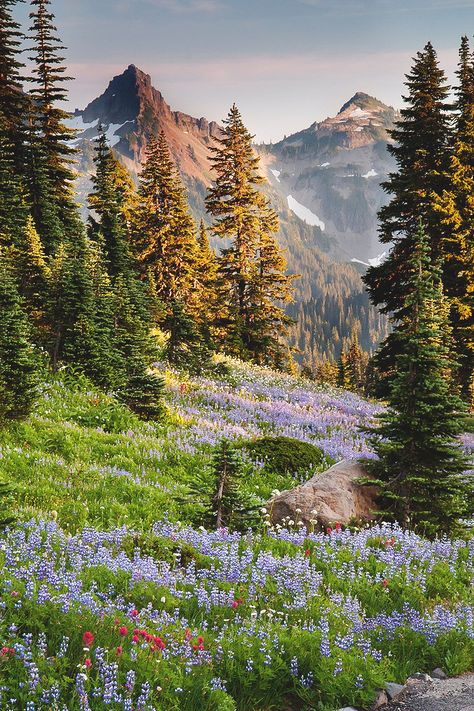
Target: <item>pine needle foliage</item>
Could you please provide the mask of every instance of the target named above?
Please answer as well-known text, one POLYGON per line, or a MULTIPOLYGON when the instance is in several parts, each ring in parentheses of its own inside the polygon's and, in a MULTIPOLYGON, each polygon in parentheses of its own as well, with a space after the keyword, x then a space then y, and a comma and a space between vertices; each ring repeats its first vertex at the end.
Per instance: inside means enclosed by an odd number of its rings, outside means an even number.
POLYGON ((465 418, 464 408, 453 384, 453 371, 455 367, 451 355, 451 331, 448 320, 449 306, 442 290, 441 271, 431 260, 431 249, 424 229, 421 225, 413 238, 414 250, 406 267, 409 292, 406 301, 404 318, 395 326, 402 349, 396 358, 396 371, 391 386, 388 409, 380 418, 380 426, 372 430, 372 443, 379 459, 367 462, 372 482, 381 487, 380 505, 382 513, 404 526, 431 537, 444 534, 453 535, 461 530, 463 520, 474 516, 474 490, 472 478, 465 472, 470 466, 455 437, 462 432, 465 418))
POLYGON ((204 473, 191 485, 188 500, 197 505, 199 520, 205 527, 218 529, 223 527, 243 531, 257 524, 259 520, 258 505, 252 498, 242 490, 242 483, 245 473, 243 462, 236 448, 230 441, 223 439, 216 446, 209 471, 204 473))

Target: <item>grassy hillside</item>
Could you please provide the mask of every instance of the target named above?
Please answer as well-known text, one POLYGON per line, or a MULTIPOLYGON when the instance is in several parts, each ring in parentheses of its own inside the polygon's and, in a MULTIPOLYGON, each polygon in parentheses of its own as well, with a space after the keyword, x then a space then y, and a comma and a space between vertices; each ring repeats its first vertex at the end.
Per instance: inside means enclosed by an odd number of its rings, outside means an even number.
MULTIPOLYGON (((301 380, 232 362, 227 376, 193 379, 175 372, 166 373, 168 412, 162 423, 146 424, 81 378, 64 376, 46 384, 34 414, 27 421, 0 432, 0 473, 16 484, 12 497, 20 510, 18 525, 0 537, 0 634, 0 709, 7 711, 69 710, 200 711, 319 709, 329 711, 348 704, 366 708, 384 680, 404 681, 408 674, 441 666, 452 675, 474 667, 474 541, 428 542, 388 524, 358 531, 303 532, 297 522, 289 529, 268 529, 263 522, 253 533, 207 532, 199 527, 196 502, 185 496, 190 482, 208 468, 214 445, 222 437, 240 441, 270 434, 290 436, 320 446, 326 458, 323 463, 370 453, 357 427, 372 418, 378 407, 348 393, 326 390, 301 380)), ((247 459, 245 487, 258 503, 263 504, 274 490, 292 486, 305 474, 279 473, 247 459)), ((474 437, 466 435, 464 445, 474 451, 474 437)))

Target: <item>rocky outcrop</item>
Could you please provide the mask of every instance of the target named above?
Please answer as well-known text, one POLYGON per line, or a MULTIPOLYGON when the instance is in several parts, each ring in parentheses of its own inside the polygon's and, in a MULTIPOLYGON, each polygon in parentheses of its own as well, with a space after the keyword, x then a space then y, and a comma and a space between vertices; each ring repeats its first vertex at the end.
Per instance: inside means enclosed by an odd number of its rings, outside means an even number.
POLYGON ((318 523, 327 526, 337 523, 347 524, 353 520, 360 520, 367 521, 372 519, 375 506, 376 488, 360 485, 357 480, 368 474, 359 462, 347 460, 335 465, 323 473, 316 475, 303 484, 293 489, 283 492, 271 500, 267 506, 271 514, 271 523, 281 523, 284 519, 289 518, 294 521, 301 521, 309 527, 316 518, 318 523))

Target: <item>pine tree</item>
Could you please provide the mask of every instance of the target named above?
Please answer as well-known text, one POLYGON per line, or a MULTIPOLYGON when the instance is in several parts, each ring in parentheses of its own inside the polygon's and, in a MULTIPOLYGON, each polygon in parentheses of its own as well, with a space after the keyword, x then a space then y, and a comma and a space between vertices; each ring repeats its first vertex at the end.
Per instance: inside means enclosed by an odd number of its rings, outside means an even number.
MULTIPOLYGON (((422 52, 418 52, 406 82, 408 93, 404 98, 405 105, 391 135, 393 142, 388 149, 396 160, 398 168, 383 185, 384 189, 391 197, 390 201, 379 213, 381 243, 394 244, 386 260, 378 266, 369 268, 364 278, 372 301, 376 305, 382 306, 382 313, 394 314, 396 318, 403 318, 408 287, 406 266, 415 248, 414 237, 420 217, 426 225, 435 260, 440 256, 443 233, 439 216, 434 206, 436 196, 441 195, 446 186, 451 130, 450 105, 446 102, 449 90, 444 73, 439 66, 436 52, 429 42, 422 52)), ((401 347, 395 335, 387 339, 378 356, 381 373, 393 370, 394 360, 401 347)))
POLYGON ((33 130, 39 140, 40 148, 37 153, 36 160, 44 160, 46 173, 54 201, 58 209, 58 214, 66 231, 77 229, 79 219, 74 201, 72 185, 75 177, 70 165, 75 149, 71 147, 70 140, 75 133, 64 124, 69 115, 59 105, 67 100, 66 83, 70 80, 63 65, 64 58, 60 53, 65 49, 57 35, 57 30, 54 24, 54 15, 49 10, 50 0, 31 0, 33 11, 29 14, 32 22, 29 39, 33 41, 30 58, 33 63, 31 83, 34 84, 30 93, 33 107, 32 116, 33 130))
POLYGON ((6 121, 0 110, 0 245, 12 246, 18 243, 24 230, 28 213, 24 198, 24 192, 22 180, 16 167, 16 154, 14 145, 11 141, 6 121))
POLYGON ((35 228, 32 217, 28 217, 22 235, 14 249, 11 250, 13 266, 13 270, 20 295, 23 300, 25 310, 32 328, 32 336, 36 344, 43 345, 47 342, 50 333, 46 315, 47 305, 47 292, 49 284, 50 271, 40 238, 35 228))
POLYGON ((408 292, 402 321, 396 325, 402 347, 396 358, 396 373, 392 381, 388 409, 380 418, 381 426, 372 431, 374 447, 379 459, 366 463, 373 481, 381 487, 381 504, 383 511, 405 527, 411 527, 423 534, 431 536, 454 533, 461 520, 474 515, 474 500, 472 483, 464 473, 469 465, 455 437, 463 430, 463 404, 455 393, 452 380, 453 363, 450 355, 448 305, 443 294, 440 269, 431 262, 432 249, 421 226, 413 239, 414 250, 406 267, 408 292))
POLYGON ((474 407, 474 59, 469 47, 468 39, 464 37, 461 45, 458 72, 459 84, 456 91, 457 122, 448 176, 448 184, 446 189, 434 202, 443 229, 442 250, 444 264, 443 271, 444 290, 451 302, 450 320, 453 326, 454 343, 460 366, 459 371, 459 378, 462 388, 463 399, 474 407))
POLYGON ((35 361, 35 355, 29 339, 27 320, 21 306, 21 301, 11 271, 11 267, 2 251, 0 251, 0 423, 10 420, 22 419, 29 414, 33 406, 37 392, 38 371, 35 361))
POLYGON ((225 349, 241 357, 253 359, 258 362, 274 362, 282 357, 278 336, 289 322, 275 301, 291 301, 291 278, 285 275, 285 261, 273 236, 278 230, 278 218, 267 200, 257 187, 266 181, 259 172, 259 160, 252 148, 252 137, 245 127, 238 109, 234 104, 225 120, 223 136, 211 150, 212 154, 211 163, 216 175, 214 185, 209 191, 206 203, 208 211, 214 218, 212 229, 215 236, 231 241, 231 246, 223 250, 220 262, 218 286, 223 305, 220 323, 225 335, 225 349))
POLYGON ((210 348, 214 346, 216 334, 216 319, 220 307, 217 286, 219 262, 217 256, 211 246, 206 227, 201 219, 197 241, 196 272, 195 288, 198 293, 199 308, 194 316, 204 343, 210 348))
POLYGON ((13 18, 12 9, 18 4, 18 0, 0 0, 0 114, 5 124, 7 141, 13 145, 15 158, 15 167, 18 172, 22 166, 24 127, 24 117, 27 101, 22 89, 22 73, 24 65, 21 59, 21 47, 23 36, 19 23, 13 18))
POLYGON ((366 381, 366 374, 368 363, 368 356, 361 347, 359 341, 358 333, 355 328, 352 333, 350 344, 346 354, 348 375, 350 383, 350 389, 354 392, 361 394, 364 392, 366 381))
POLYGON ((258 522, 258 506, 252 498, 242 490, 242 483, 244 472, 242 460, 232 443, 223 438, 216 446, 213 456, 210 471, 200 476, 190 488, 190 493, 193 503, 197 501, 203 510, 200 521, 209 528, 220 528, 224 527, 232 529, 245 530, 258 522))
POLYGON ((163 329, 169 334, 165 350, 165 356, 169 363, 180 368, 185 368, 193 372, 201 372, 210 361, 210 353, 204 342, 198 327, 192 317, 187 314, 181 302, 173 302, 169 311, 163 323, 163 329))
POLYGON ((197 261, 197 247, 194 224, 188 210, 184 188, 171 158, 165 135, 161 133, 158 141, 152 138, 149 143, 146 162, 140 178, 138 202, 133 221, 134 240, 143 274, 151 281, 153 291, 166 306, 179 301, 191 306, 194 300, 193 291, 197 261))
POLYGON ((337 386, 342 388, 346 390, 351 390, 352 385, 349 368, 347 356, 346 352, 342 351, 338 360, 337 365, 337 378, 336 382, 337 386))
POLYGON ((89 196, 89 206, 95 213, 97 217, 90 217, 91 235, 96 237, 100 235, 103 243, 109 274, 113 277, 119 274, 123 275, 132 271, 132 256, 130 251, 128 229, 126 214, 127 188, 131 191, 131 185, 126 185, 118 162, 107 143, 107 137, 100 126, 99 135, 96 146, 96 154, 94 161, 96 168, 96 172, 92 179, 93 189, 89 196))
POLYGON ((51 263, 47 316, 52 329, 48 348, 53 369, 57 369, 61 363, 73 364, 79 368, 98 385, 109 388, 118 387, 121 383, 121 359, 114 347, 114 299, 101 251, 100 245, 87 239, 83 231, 79 231, 72 239, 60 245, 51 263))

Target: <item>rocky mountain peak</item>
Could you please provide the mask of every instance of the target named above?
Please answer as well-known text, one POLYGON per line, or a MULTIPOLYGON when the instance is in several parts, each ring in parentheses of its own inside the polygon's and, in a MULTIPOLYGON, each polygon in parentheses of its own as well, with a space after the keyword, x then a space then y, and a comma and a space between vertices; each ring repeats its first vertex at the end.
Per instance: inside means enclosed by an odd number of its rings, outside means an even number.
POLYGON ((151 77, 131 63, 124 72, 112 79, 104 93, 89 104, 82 113, 83 120, 88 123, 98 120, 112 124, 122 124, 136 119, 144 109, 146 105, 150 104, 156 108, 167 108, 161 93, 152 88, 151 77))
POLYGON ((363 92, 358 92, 344 104, 339 111, 338 115, 346 112, 350 107, 359 108, 362 110, 375 111, 385 111, 391 109, 389 107, 375 97, 363 92))

